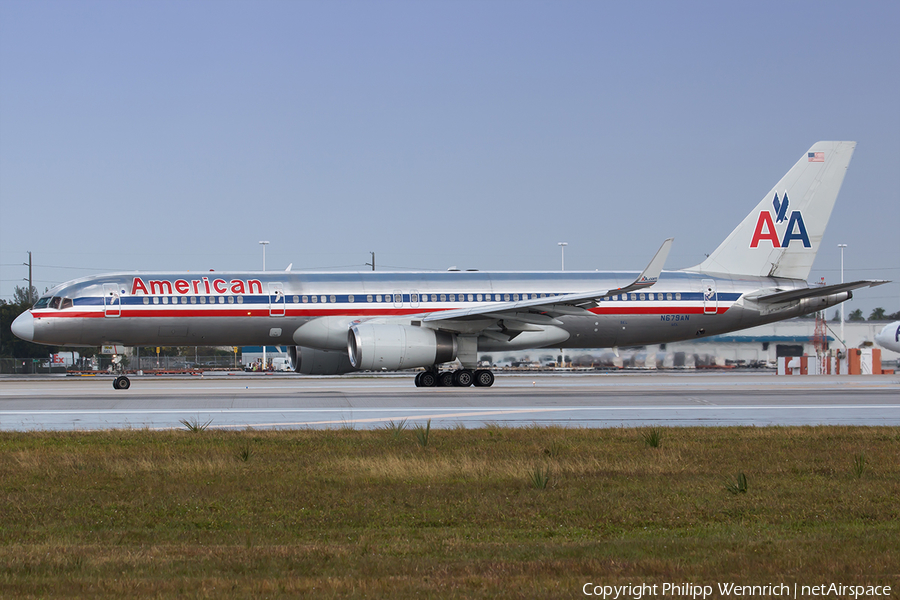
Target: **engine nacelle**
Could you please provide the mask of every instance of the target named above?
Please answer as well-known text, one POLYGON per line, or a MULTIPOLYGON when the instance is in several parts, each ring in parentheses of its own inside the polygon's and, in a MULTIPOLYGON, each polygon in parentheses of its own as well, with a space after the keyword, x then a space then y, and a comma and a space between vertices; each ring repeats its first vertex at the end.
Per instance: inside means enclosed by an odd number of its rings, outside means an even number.
POLYGON ((844 302, 852 298, 852 292, 848 291, 821 297, 803 298, 800 302, 801 314, 807 314, 819 311, 844 302))
POLYGON ((329 351, 297 346, 289 346, 288 352, 292 370, 298 373, 310 375, 340 375, 357 370, 351 364, 346 352, 340 351, 329 351))
POLYGON ((430 366, 454 360, 459 352, 455 335, 449 333, 416 326, 402 325, 362 323, 351 328, 348 337, 348 354, 350 364, 360 370, 396 370, 430 366))

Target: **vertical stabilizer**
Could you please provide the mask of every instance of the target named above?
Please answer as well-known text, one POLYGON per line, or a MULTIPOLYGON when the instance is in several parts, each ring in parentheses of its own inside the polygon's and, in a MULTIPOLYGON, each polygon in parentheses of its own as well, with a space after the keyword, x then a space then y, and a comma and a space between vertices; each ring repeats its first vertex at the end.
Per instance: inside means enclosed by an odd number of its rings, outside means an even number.
POLYGON ((856 144, 856 142, 819 142, 813 145, 712 254, 699 265, 687 270, 704 272, 806 279, 810 271, 856 144))

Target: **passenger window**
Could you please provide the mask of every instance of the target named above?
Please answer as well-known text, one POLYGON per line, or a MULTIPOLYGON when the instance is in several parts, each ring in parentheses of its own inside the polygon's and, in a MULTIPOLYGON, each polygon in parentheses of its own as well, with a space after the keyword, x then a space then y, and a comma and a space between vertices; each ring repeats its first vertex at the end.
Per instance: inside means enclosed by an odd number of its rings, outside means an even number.
POLYGON ((206 304, 206 297, 200 297, 200 303, 202 304, 206 304))
POLYGON ((335 303, 336 301, 336 296, 334 295, 330 295, 330 299, 328 300, 332 303, 335 303))
POLYGON ((162 304, 168 304, 169 298, 167 297, 162 297, 162 304))
POLYGON ((506 301, 510 301, 510 294, 505 294, 504 296, 504 300, 506 301))
POLYGON ((187 302, 187 297, 182 296, 181 299, 181 304, 186 304, 187 302))
POLYGON ((456 300, 456 295, 454 294, 450 294, 449 296, 450 302, 455 302, 456 300))
POLYGON ((654 295, 653 293, 649 293, 648 295, 648 299, 652 301, 653 299, 654 301, 654 295))
POLYGON ((158 305, 159 303, 159 297, 153 297, 153 303, 154 305, 158 305))
POLYGON ((296 295, 294 295, 292 300, 294 304, 299 303, 299 297, 296 295))
POLYGON ((149 303, 149 297, 146 297, 146 296, 142 298, 143 304, 148 305, 149 303))
POLYGON ((236 302, 239 304, 243 304, 244 298, 243 300, 243 296, 237 296, 236 302))
POLYGON ((220 296, 219 298, 218 296, 218 303, 220 304, 224 304, 225 300, 224 297, 220 296))
POLYGON ((309 298, 307 295, 303 295, 302 298, 302 303, 308 303, 309 298))
POLYGON ((352 294, 348 296, 348 302, 353 303, 355 302, 355 298, 352 294))
POLYGON ((192 304, 196 304, 197 302, 197 297, 191 297, 190 299, 190 303, 192 304))
POLYGON ((481 294, 477 294, 477 301, 480 302, 483 300, 483 295, 481 294))
POLYGON ((313 295, 315 296, 311 296, 311 302, 313 303, 317 303, 318 301, 318 296, 317 296, 313 295))
POLYGON ((228 298, 228 302, 229 304, 233 304, 234 302, 234 298, 233 296, 229 296, 228 298))
POLYGON ((327 296, 323 295, 322 294, 321 299, 320 297, 322 303, 327 303, 328 301, 328 300, 327 296))
POLYGON ((519 299, 519 294, 513 294, 513 299, 514 301, 518 301, 519 299))
POLYGON ((681 300, 681 294, 680 292, 676 292, 675 296, 676 300, 681 300))
POLYGON ((367 302, 371 302, 370 303, 373 301, 373 297, 370 293, 368 296, 367 294, 367 302))
POLYGON ((442 302, 446 302, 446 296, 445 294, 441 294, 440 297, 440 301, 442 302))
POLYGON ((376 297, 376 302, 381 303, 382 301, 382 296, 381 294, 377 294, 376 297))
POLYGON ((672 299, 672 295, 671 293, 667 293, 666 295, 666 299, 667 301, 671 301, 672 299))
POLYGON ((640 293, 639 295, 639 299, 642 301, 644 301, 646 297, 644 293, 640 293))

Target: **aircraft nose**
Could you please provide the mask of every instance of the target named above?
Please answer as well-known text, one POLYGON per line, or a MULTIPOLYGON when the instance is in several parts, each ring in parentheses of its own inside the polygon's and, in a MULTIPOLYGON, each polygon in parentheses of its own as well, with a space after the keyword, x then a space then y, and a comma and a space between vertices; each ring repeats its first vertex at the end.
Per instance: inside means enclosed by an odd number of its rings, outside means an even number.
POLYGON ((11 326, 12 333, 23 340, 29 341, 33 341, 34 335, 34 320, 31 311, 26 311, 17 317, 14 321, 11 326))

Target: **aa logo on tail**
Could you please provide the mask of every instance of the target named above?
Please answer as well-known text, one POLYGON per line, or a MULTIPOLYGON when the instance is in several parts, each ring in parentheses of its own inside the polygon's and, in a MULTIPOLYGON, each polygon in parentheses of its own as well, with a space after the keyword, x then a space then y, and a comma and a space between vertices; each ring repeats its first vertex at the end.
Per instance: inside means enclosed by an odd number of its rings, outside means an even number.
POLYGON ((759 213, 758 220, 750 244, 750 248, 757 248, 762 241, 769 240, 774 248, 787 248, 792 240, 800 240, 805 248, 810 248, 811 246, 803 218, 800 211, 792 211, 788 218, 787 213, 790 202, 786 191, 780 201, 776 191, 773 202, 774 218, 772 212, 767 210, 759 213), (787 219, 787 225, 784 229, 782 238, 774 224, 783 222, 787 219))

